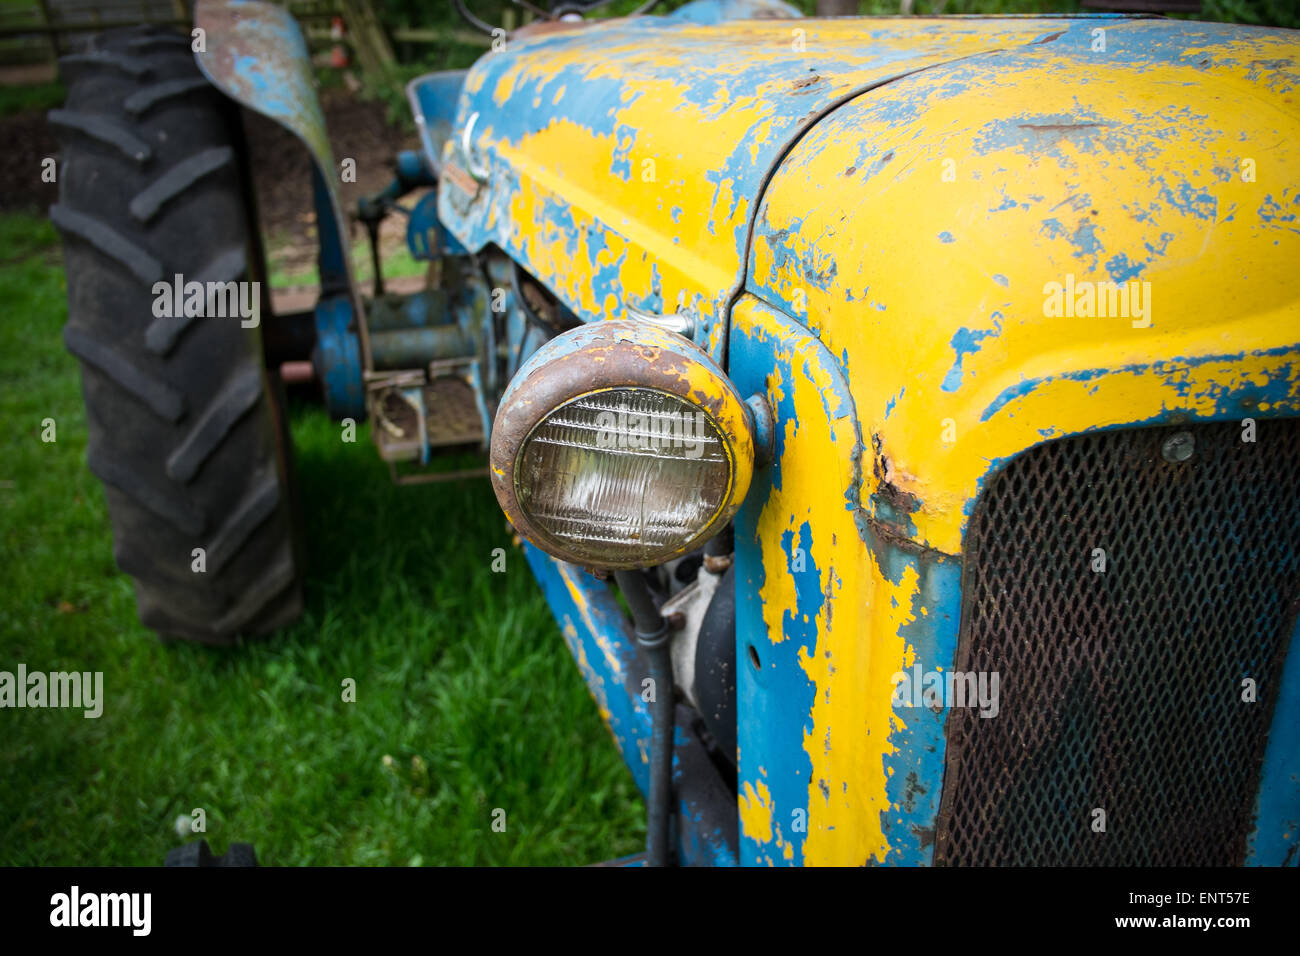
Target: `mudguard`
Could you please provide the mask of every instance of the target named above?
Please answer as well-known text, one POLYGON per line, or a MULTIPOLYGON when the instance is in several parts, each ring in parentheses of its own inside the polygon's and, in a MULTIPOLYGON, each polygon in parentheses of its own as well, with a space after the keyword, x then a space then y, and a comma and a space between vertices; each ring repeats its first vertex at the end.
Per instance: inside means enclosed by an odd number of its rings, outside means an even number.
POLYGON ((318 227, 322 297, 346 294, 357 317, 364 365, 369 368, 369 353, 361 294, 353 273, 345 239, 349 231, 335 183, 336 169, 315 84, 309 51, 299 26, 288 9, 256 0, 200 0, 195 9, 195 26, 203 32, 203 49, 196 52, 197 65, 210 82, 235 102, 278 123, 302 141, 312 156, 314 167, 313 181, 318 227))

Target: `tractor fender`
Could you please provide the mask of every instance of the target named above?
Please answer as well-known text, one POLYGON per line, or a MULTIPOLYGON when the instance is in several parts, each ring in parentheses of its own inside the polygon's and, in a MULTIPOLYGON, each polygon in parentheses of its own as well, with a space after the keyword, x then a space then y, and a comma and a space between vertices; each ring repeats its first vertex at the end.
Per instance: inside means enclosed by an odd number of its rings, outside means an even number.
POLYGON ((369 352, 361 293, 354 275, 345 239, 349 232, 336 185, 336 168, 315 83, 308 47, 299 26, 286 8, 257 0, 200 0, 195 9, 195 26, 203 32, 203 49, 194 53, 200 70, 214 86, 241 106, 261 114, 293 133, 308 149, 315 167, 313 176, 319 240, 322 299, 332 295, 347 295, 357 320, 363 360, 369 368, 369 352))

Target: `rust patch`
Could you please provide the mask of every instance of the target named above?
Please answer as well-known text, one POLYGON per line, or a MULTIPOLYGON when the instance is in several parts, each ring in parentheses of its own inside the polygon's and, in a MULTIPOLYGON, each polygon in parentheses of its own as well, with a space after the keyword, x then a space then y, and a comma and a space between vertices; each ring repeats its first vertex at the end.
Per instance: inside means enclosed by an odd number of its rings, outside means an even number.
POLYGON ((917 839, 919 848, 923 850, 933 845, 935 841, 935 828, 931 827, 924 827, 912 826, 912 833, 917 839))
POLYGON ((877 482, 876 495, 892 506, 898 513, 911 514, 919 510, 919 502, 913 494, 904 491, 888 480, 892 469, 888 460, 883 452, 882 442, 878 434, 872 434, 873 456, 872 454, 873 474, 877 482))
POLYGON ((442 170, 444 177, 471 199, 475 198, 479 190, 479 183, 467 172, 455 163, 445 159, 442 170))

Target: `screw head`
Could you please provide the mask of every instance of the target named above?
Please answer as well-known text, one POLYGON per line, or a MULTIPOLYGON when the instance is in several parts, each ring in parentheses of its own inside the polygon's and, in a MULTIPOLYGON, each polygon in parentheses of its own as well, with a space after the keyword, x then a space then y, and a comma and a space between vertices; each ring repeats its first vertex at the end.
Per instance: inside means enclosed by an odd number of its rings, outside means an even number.
POLYGON ((1165 460, 1174 463, 1186 462, 1194 454, 1195 446, 1194 436, 1189 432, 1184 431, 1176 433, 1165 440, 1162 446, 1162 455, 1165 460))

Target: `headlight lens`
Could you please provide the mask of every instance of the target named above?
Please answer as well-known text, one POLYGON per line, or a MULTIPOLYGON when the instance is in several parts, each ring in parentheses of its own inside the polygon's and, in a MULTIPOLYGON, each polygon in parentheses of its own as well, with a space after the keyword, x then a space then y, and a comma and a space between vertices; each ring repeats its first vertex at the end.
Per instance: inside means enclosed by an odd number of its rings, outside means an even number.
POLYGON ((614 388, 582 395, 557 408, 536 425, 523 444, 515 474, 518 503, 531 522, 558 548, 599 563, 656 565, 708 528, 727 502, 733 472, 724 436, 704 410, 666 392, 645 388, 614 388))
POLYGON ((601 321, 563 333, 538 350, 513 379, 496 412, 491 443, 492 482, 500 504, 519 534, 557 558, 589 567, 614 569, 654 566, 695 548, 724 527, 743 499, 752 475, 754 452, 753 419, 734 387, 705 352, 680 335, 652 325, 629 321, 601 321))

